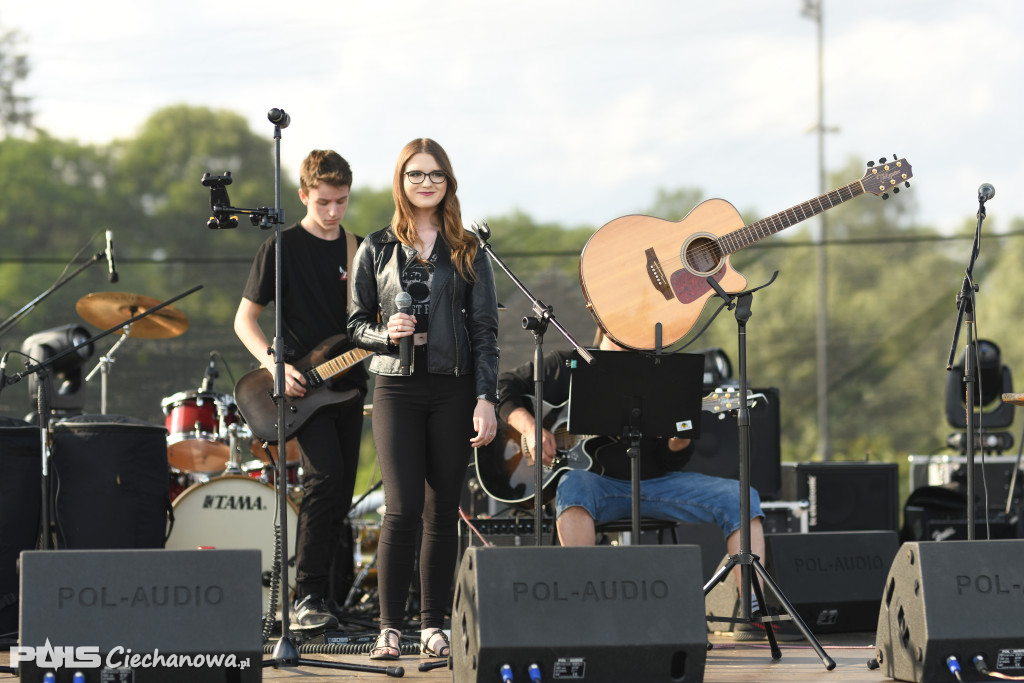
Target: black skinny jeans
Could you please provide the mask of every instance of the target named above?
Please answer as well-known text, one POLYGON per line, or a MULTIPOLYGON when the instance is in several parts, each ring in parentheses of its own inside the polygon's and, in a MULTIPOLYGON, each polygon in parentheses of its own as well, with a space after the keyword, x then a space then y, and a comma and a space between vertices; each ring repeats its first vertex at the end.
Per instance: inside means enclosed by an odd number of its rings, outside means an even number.
POLYGON ((475 381, 472 375, 458 377, 427 373, 424 346, 416 347, 415 372, 409 376, 377 376, 375 383, 372 426, 383 481, 386 507, 378 548, 378 572, 382 627, 402 629, 415 559, 415 544, 421 521, 423 531, 419 558, 421 593, 421 628, 440 628, 451 602, 451 591, 458 551, 458 512, 462 487, 471 454, 472 420, 475 403, 475 381))
POLYGON ((337 552, 344 521, 351 506, 358 464, 363 420, 363 402, 359 400, 343 406, 329 406, 322 409, 305 424, 296 436, 301 453, 303 497, 298 514, 296 548, 296 600, 313 593, 328 597, 332 560, 337 552))

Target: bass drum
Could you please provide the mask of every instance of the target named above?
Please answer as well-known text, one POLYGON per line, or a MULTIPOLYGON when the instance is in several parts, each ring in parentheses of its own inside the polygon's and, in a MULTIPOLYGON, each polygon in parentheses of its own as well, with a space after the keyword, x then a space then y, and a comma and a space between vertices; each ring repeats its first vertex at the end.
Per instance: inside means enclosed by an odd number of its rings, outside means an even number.
MULTIPOLYGON (((199 548, 234 549, 260 549, 264 605, 268 603, 270 579, 276 569, 274 565, 276 492, 273 487, 243 475, 226 475, 195 484, 184 491, 173 501, 174 525, 165 546, 169 549, 190 550, 199 548)), ((294 562, 298 512, 295 505, 289 500, 285 512, 287 535, 289 546, 288 560, 294 562)), ((279 600, 291 599, 295 584, 295 571, 290 569, 288 597, 279 592, 279 600)))

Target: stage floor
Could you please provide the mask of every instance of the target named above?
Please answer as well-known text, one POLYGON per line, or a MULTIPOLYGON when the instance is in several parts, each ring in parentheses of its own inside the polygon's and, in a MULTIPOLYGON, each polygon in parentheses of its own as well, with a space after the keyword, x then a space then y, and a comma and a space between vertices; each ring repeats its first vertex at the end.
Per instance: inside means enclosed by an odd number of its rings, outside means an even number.
MULTIPOLYGON (((728 635, 711 635, 710 639, 715 648, 708 652, 703 680, 707 683, 807 683, 824 681, 830 683, 875 683, 891 680, 878 670, 870 670, 866 663, 874 657, 874 633, 820 635, 819 641, 827 653, 836 663, 836 668, 828 672, 813 649, 805 643, 781 643, 782 659, 773 662, 767 643, 737 643, 728 635)), ((378 662, 369 660, 366 655, 311 655, 304 658, 364 666, 401 665, 404 670, 403 680, 420 681, 451 681, 453 676, 446 667, 424 672, 417 671, 419 664, 438 661, 416 656, 404 656, 396 662, 378 662)), ((382 670, 371 672, 326 669, 317 667, 300 666, 296 668, 263 669, 263 680, 297 680, 315 677, 317 681, 391 680, 382 670)), ((9 662, 9 651, 5 649, 0 654, 0 665, 7 666, 9 662)), ((0 673, 0 682, 17 679, 12 676, 0 673)), ((625 683, 642 683, 634 680, 625 683)))

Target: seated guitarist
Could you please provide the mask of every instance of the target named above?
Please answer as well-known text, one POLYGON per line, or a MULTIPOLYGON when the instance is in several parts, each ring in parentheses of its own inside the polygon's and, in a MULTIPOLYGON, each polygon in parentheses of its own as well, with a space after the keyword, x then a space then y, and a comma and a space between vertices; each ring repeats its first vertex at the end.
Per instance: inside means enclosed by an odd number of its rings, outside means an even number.
MULTIPOLYGON (((739 484, 737 480, 681 471, 692 455, 693 445, 688 438, 646 438, 641 440, 641 516, 690 523, 715 522, 725 534, 728 553, 732 555, 740 551, 739 484)), ((568 469, 558 482, 555 498, 556 526, 562 546, 594 545, 596 538, 595 524, 630 518, 632 509, 631 463, 622 440, 612 437, 596 437, 587 447, 597 466, 594 470, 568 469)), ((535 421, 527 400, 533 397, 533 362, 499 375, 499 418, 526 437, 526 458, 532 463, 535 450, 535 421)), ((565 362, 574 356, 571 351, 554 351, 544 357, 544 401, 559 405, 569 398, 570 372, 565 362)), ((762 522, 763 517, 758 492, 751 487, 751 551, 763 559, 765 546, 762 522)), ((762 624, 736 624, 734 637, 742 641, 765 637, 762 624)), ((556 454, 555 436, 545 428, 543 432, 542 454, 544 465, 551 465, 556 454)), ((626 350, 613 342, 598 329, 594 345, 603 350, 626 350)), ((760 616, 756 597, 752 596, 752 609, 760 616)), ((738 586, 741 578, 738 565, 734 570, 738 586)))

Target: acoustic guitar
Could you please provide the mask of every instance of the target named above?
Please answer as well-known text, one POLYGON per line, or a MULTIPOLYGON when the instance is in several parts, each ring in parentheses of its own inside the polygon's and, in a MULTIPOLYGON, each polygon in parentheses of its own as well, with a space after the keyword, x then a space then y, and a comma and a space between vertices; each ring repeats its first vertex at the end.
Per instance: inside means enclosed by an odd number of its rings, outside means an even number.
MULTIPOLYGON (((359 348, 351 348, 347 334, 337 334, 322 342, 307 355, 292 364, 303 373, 306 385, 306 394, 302 397, 284 397, 285 407, 285 437, 290 439, 315 412, 328 405, 346 403, 359 397, 360 392, 355 389, 337 391, 330 389, 330 381, 338 378, 360 362, 370 357, 373 352, 359 348)), ((262 367, 244 374, 235 385, 235 400, 239 410, 254 435, 262 441, 277 443, 278 437, 277 421, 278 407, 274 397, 274 378, 271 372, 262 367)))
POLYGON ((662 346, 678 348, 694 327, 710 315, 708 300, 716 294, 706 279, 712 275, 725 292, 736 293, 746 288, 746 278, 730 266, 729 255, 762 239, 867 192, 887 198, 912 178, 912 169, 906 159, 883 161, 878 165, 871 165, 859 180, 746 226, 737 210, 727 201, 713 198, 698 204, 682 221, 674 222, 643 215, 622 216, 601 227, 586 244, 580 258, 580 281, 589 310, 600 327, 619 345, 636 350, 655 349, 655 323, 662 323, 662 346))

